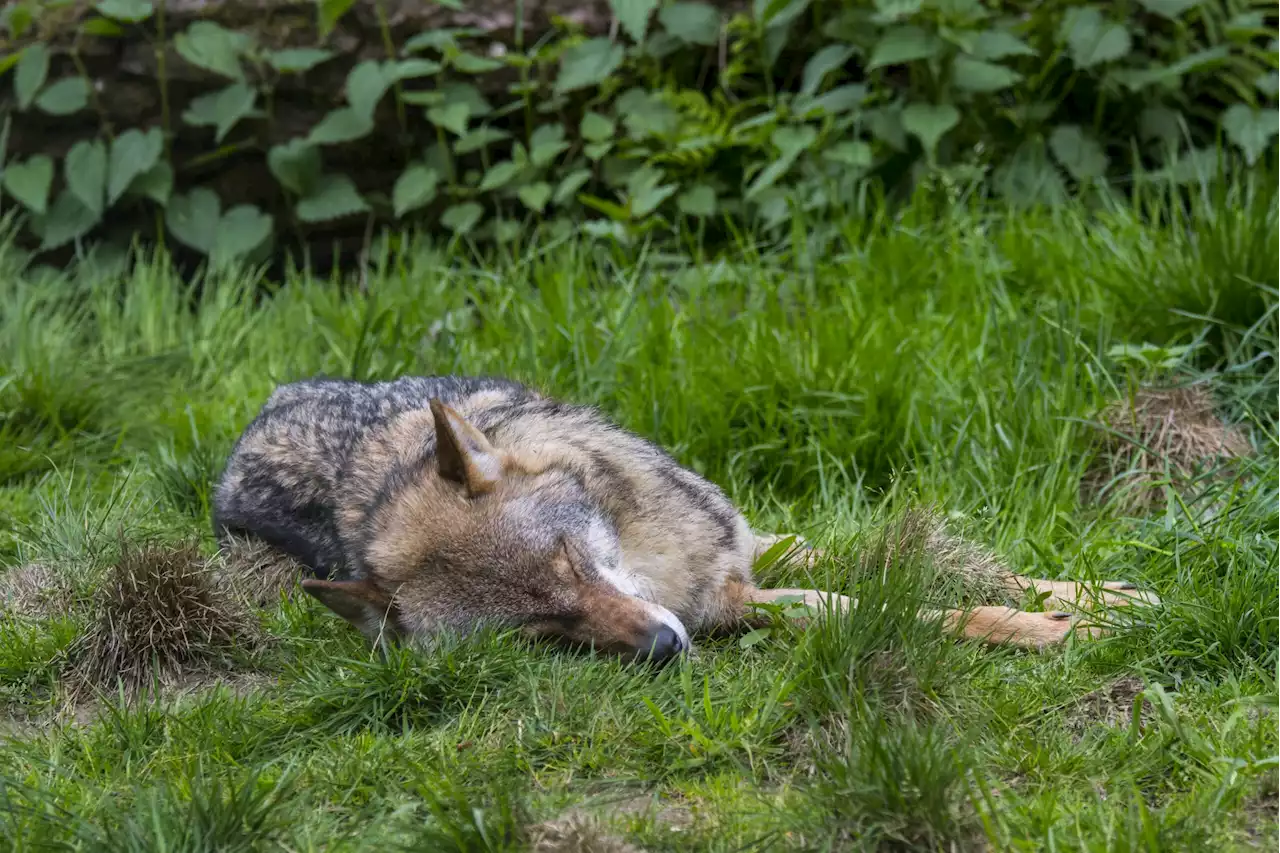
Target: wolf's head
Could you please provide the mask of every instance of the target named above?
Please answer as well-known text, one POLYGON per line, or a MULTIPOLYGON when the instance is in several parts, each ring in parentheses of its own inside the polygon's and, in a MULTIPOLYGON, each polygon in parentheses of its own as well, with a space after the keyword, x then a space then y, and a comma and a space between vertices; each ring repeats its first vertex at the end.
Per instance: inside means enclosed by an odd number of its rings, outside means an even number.
POLYGON ((691 646, 687 632, 676 616, 659 605, 638 598, 624 568, 617 530, 590 495, 583 470, 562 454, 494 447, 486 435, 448 406, 433 400, 431 406, 437 445, 434 471, 422 473, 370 515, 366 551, 370 577, 353 581, 305 580, 302 587, 375 641, 381 638, 426 639, 444 628, 464 633, 485 624, 520 628, 529 636, 550 637, 635 659, 668 660, 691 646))

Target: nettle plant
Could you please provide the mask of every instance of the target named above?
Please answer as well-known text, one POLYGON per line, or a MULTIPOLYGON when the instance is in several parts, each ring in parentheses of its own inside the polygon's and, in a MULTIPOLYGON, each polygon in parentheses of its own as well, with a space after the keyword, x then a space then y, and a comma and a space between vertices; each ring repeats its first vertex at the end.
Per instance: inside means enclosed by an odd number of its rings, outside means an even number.
POLYGON ((4 134, 35 116, 89 129, 62 152, 7 149, 0 188, 21 210, 40 250, 55 250, 87 238, 107 222, 137 221, 216 261, 264 257, 284 232, 300 240, 347 225, 366 232, 375 223, 423 226, 475 238, 510 241, 535 221, 629 243, 642 234, 730 219, 768 229, 839 208, 868 180, 899 193, 932 178, 978 180, 1011 203, 1054 203, 1072 193, 1124 183, 1140 172, 1182 182, 1215 170, 1223 156, 1251 167, 1274 153, 1277 83, 1274 5, 1170 0, 1085 4, 1061 0, 1032 4, 974 0, 754 0, 739 13, 688 0, 610 0, 614 22, 608 35, 590 35, 564 22, 531 44, 500 42, 474 29, 442 29, 416 33, 397 43, 379 0, 365 0, 381 21, 376 57, 337 48, 335 35, 357 0, 318 0, 306 45, 274 46, 250 27, 230 29, 209 18, 171 33, 165 7, 150 0, 105 0, 92 4, 25 0, 3 10, 10 48, 0 66, 11 78, 4 134), (101 39, 145 40, 154 47, 159 114, 139 127, 121 127, 84 61, 85 47, 101 39), (278 115, 282 87, 334 69, 345 76, 339 101, 287 136, 278 115), (227 204, 208 178, 211 166, 255 157, 275 186, 252 187, 252 199, 227 204), (202 74, 203 90, 179 99, 169 75, 178 60, 202 74), (350 168, 371 150, 379 170, 350 168))

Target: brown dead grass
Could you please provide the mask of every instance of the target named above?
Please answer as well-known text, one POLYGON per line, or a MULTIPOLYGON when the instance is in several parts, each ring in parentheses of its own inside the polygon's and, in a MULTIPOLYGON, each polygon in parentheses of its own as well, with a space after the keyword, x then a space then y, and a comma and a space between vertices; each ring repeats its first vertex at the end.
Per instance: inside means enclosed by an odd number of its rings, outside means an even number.
POLYGON ((1003 601, 1007 597, 1004 581, 1011 572, 993 552, 952 532, 943 513, 928 507, 912 507, 884 529, 870 546, 861 550, 859 560, 861 570, 889 571, 893 566, 922 557, 927 559, 941 576, 958 582, 964 595, 987 602, 1003 601))
POLYGON ((215 580, 222 589, 242 602, 257 607, 273 606, 283 598, 290 598, 301 589, 299 581, 305 576, 304 566, 293 558, 257 539, 231 537, 223 549, 215 565, 215 580))
POLYGON ((252 648, 261 641, 257 626, 242 606, 216 586, 211 568, 194 543, 170 545, 122 543, 119 559, 110 567, 92 603, 88 627, 68 651, 72 664, 69 692, 78 697, 95 689, 113 693, 120 682, 130 696, 148 690, 154 683, 175 684, 227 667, 235 651, 252 648))
POLYGON ((33 563, 11 569, 0 576, 0 612, 27 619, 46 619, 71 610, 75 602, 74 589, 66 576, 43 564, 33 563))
POLYGON ((598 819, 581 812, 571 812, 563 817, 533 825, 529 831, 532 853, 644 853, 643 849, 610 832, 598 819))
POLYGON ((1234 462, 1252 454, 1253 449, 1243 428, 1224 423, 1216 414, 1214 397, 1206 386, 1167 387, 1142 387, 1130 397, 1111 403, 1099 416, 1099 421, 1109 429, 1101 433, 1101 447, 1095 463, 1082 484, 1084 497, 1099 500, 1112 496, 1128 511, 1147 512, 1162 504, 1163 484, 1170 481, 1175 488, 1184 488, 1196 478, 1220 468, 1226 474, 1234 462))

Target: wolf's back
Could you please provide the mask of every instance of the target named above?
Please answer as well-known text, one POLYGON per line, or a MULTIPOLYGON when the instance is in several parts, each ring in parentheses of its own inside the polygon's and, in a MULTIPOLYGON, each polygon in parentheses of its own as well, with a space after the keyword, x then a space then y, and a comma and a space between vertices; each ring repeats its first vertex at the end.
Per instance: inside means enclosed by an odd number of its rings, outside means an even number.
POLYGON ((214 493, 213 510, 215 533, 223 541, 228 534, 257 536, 300 560, 322 578, 342 570, 348 562, 335 520, 343 493, 376 494, 382 485, 368 480, 385 475, 374 466, 353 464, 353 455, 364 440, 384 429, 394 419, 408 412, 426 410, 432 397, 462 408, 471 399, 517 400, 537 398, 537 393, 518 383, 498 378, 444 377, 406 377, 389 382, 365 383, 352 380, 315 378, 278 386, 237 441, 214 493))

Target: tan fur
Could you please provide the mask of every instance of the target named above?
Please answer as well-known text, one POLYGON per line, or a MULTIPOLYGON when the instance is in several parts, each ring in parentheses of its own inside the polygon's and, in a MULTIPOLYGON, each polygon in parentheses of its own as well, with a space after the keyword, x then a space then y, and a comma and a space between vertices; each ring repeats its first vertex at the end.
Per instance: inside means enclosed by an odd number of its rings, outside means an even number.
MULTIPOLYGON (((279 389, 237 445, 215 498, 218 529, 261 536, 294 553, 322 577, 302 583, 306 590, 372 638, 427 638, 443 628, 466 631, 483 624, 512 625, 533 636, 548 636, 634 657, 688 649, 690 635, 735 629, 746 623, 755 603, 797 593, 810 605, 856 610, 855 600, 818 590, 761 590, 752 577, 753 562, 780 539, 777 534, 757 534, 717 487, 677 463, 661 449, 610 422, 593 409, 556 403, 511 382, 448 377, 409 378, 376 386, 324 379, 279 389)), ((970 612, 924 613, 960 636, 1031 647, 1060 642, 1077 626, 1068 614, 1025 613, 1005 607, 980 607, 970 612)), ((1084 585, 1032 580, 995 569, 988 572, 1009 595, 1020 596, 1027 587, 1051 593, 1051 606, 1079 608, 1089 603, 1084 585)), ((1120 603, 1122 584, 1108 584, 1104 604, 1120 603)))

